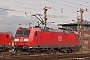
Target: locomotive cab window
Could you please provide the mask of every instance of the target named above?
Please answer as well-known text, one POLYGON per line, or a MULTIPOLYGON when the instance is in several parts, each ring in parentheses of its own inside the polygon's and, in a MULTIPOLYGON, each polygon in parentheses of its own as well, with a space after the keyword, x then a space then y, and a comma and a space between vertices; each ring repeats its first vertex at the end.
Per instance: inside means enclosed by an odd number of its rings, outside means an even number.
POLYGON ((29 36, 30 32, 30 30, 17 30, 16 34, 14 35, 19 36, 29 36))
POLYGON ((8 36, 10 35, 6 35, 6 38, 10 37, 8 36))
POLYGON ((37 36, 37 32, 36 30, 34 36, 37 36))

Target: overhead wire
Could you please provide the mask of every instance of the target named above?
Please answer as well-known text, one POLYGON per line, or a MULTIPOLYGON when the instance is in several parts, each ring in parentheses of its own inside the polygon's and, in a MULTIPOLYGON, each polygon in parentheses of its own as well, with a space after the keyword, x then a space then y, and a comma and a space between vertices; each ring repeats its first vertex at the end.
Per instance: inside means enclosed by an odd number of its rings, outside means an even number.
MULTIPOLYGON (((2 0, 4 1, 16 3, 26 4, 28 3, 23 3, 14 1, 8 0, 10 1, 4 0, 2 0)), ((24 7, 21 7, 26 9, 24 10, 29 9, 39 10, 43 10, 41 9, 36 8, 32 8, 30 7, 31 8, 24 7)), ((33 4, 29 4, 27 5, 31 5, 33 4)), ((57 10, 58 10, 58 9, 57 8, 57 10)), ((26 15, 26 12, 25 13, 26 15)))
MULTIPOLYGON (((19 2, 12 0, 14 1, 9 0, 8 2, 12 2, 17 3, 29 5, 37 6, 38 6, 38 7, 42 5, 37 4, 39 5, 35 4, 33 4, 29 3, 31 4, 19 2)), ((90 7, 90 6, 88 6, 86 5, 73 2, 69 1, 61 0, 59 1, 64 1, 65 2, 74 4, 79 5, 90 7)), ((44 0, 46 1, 54 3, 59 4, 66 6, 78 8, 79 7, 71 6, 59 3, 52 1, 48 0, 44 0)), ((6 1, 8 0, 4 0, 2 1, 6 1)), ((86 2, 85 0, 84 2, 86 2)), ((38 8, 37 10, 39 10, 38 8)), ((88 2, 87 1, 87 3, 88 3, 88 2)))
MULTIPOLYGON (((90 7, 90 6, 84 5, 86 4, 81 4, 69 1, 63 0, 59 0, 61 1, 73 4, 78 5, 80 5, 90 7)), ((84 2, 86 2, 85 0, 84 2)))
MULTIPOLYGON (((62 5, 69 7, 77 8, 78 9, 77 7, 64 4, 61 3, 48 0, 46 0, 46 1, 57 4, 62 5)), ((31 4, 19 2, 9 0, 8 2, 10 2, 10 1, 15 3, 19 3, 23 4, 34 5, 32 4, 31 4)), ((10 10, 10 8, 9 11, 13 11, 25 13, 25 14, 28 13, 28 12, 20 11, 14 10, 10 10)), ((63 0, 62 1, 75 4, 80 5, 77 3, 71 2, 63 0)), ((34 9, 34 8, 30 8, 24 7, 22 8, 30 9, 34 9)), ((35 8, 35 10, 42 10, 40 9, 39 9, 35 8)), ((8 9, 2 9, 4 10, 8 10, 8 9)), ((34 14, 30 12, 29 12, 31 14, 34 14)), ((3 0, 6 1, 8 0, 3 0)), ((35 5, 38 6, 40 5, 35 5)), ((57 10, 59 10, 58 8, 57 10)), ((64 8, 63 7, 63 9, 64 9, 64 8)))
MULTIPOLYGON (((72 6, 71 6, 59 3, 58 1, 58 3, 50 0, 45 0, 48 2, 57 4, 62 5, 69 7, 71 7, 75 8, 73 7, 77 8, 78 7, 72 6)), ((63 15, 69 16, 67 14, 63 13, 63 9, 66 9, 64 7, 60 9, 55 9, 55 11, 58 10, 62 10, 60 11, 62 14, 63 15)), ((72 12, 72 11, 71 10, 71 12, 72 12)))
POLYGON ((44 0, 48 2, 57 4, 69 7, 76 8, 77 8, 77 7, 64 4, 57 2, 56 2, 49 0, 44 0))
POLYGON ((29 5, 38 6, 42 6, 38 4, 39 5, 35 4, 27 3, 23 2, 25 3, 15 1, 13 0, 3 0, 5 1, 17 3, 29 5))
MULTIPOLYGON (((28 5, 32 5, 40 7, 42 5, 37 4, 39 5, 35 4, 31 4, 19 2, 8 0, 10 1, 6 0, 2 0, 4 1, 16 3, 24 4, 28 5)), ((42 9, 35 8, 31 8, 32 9, 40 10, 42 9)), ((24 7, 21 8, 25 8, 30 9, 30 8, 24 7)))
MULTIPOLYGON (((5 10, 17 12, 25 13, 26 17, 28 12, 28 14, 37 14, 35 13, 24 11, 18 11, 14 9, 10 9, 4 8, 0 8, 0 9, 5 10)), ((40 10, 42 10, 37 8, 33 8, 21 7, 24 8, 26 9, 24 10, 29 9, 40 10)), ((12 2, 16 3, 20 3, 20 2, 12 1, 11 2, 12 2)), ((10 3, 10 0, 9 1, 5 0, 2 1, 6 1, 10 3)), ((20 4, 28 4, 26 3, 22 3, 20 4)), ((30 5, 32 5, 31 3, 30 5)))
MULTIPOLYGON (((71 5, 63 4, 59 2, 51 1, 51 0, 44 0, 51 3, 55 3, 55 4, 63 5, 63 6, 67 6, 67 7, 63 7, 63 8, 68 8, 68 7, 76 8, 76 9, 81 9, 79 7, 76 7, 76 6, 71 6, 71 5)), ((86 9, 87 7, 90 7, 90 6, 87 5, 85 4, 79 4, 80 3, 70 2, 71 1, 59 0, 59 1, 63 1, 63 2, 71 3, 76 5, 86 6, 86 9)), ((88 1, 86 3, 88 3, 88 1)), ((85 2, 85 1, 84 1, 85 2)))
POLYGON ((0 8, 0 9, 5 10, 11 11, 20 12, 24 12, 22 11, 18 11, 11 9, 4 8, 0 8))
MULTIPOLYGON (((67 5, 68 4, 63 4, 59 2, 48 0, 44 0, 51 3, 52 3, 61 5, 66 6, 68 7, 63 7, 63 9, 70 7, 75 8, 78 10, 79 9, 81 9, 79 7, 67 5)), ((86 8, 89 7, 90 7, 90 6, 84 5, 86 4, 81 4, 68 1, 63 0, 59 0, 61 1, 74 4, 77 5, 86 6, 86 8)), ((88 2, 87 1, 87 3, 88 3, 88 2)))
MULTIPOLYGON (((15 3, 26 4, 31 6, 32 5, 40 7, 38 6, 40 5, 37 5, 25 3, 18 2, 9 0, 10 1, 4 0, 3 1, 11 2, 15 3)), ((26 7, 22 7, 20 8, 32 9, 36 10, 40 10, 42 9, 36 8, 30 8, 32 7, 29 8, 25 6, 26 7)))
POLYGON ((27 13, 30 14, 36 14, 34 13, 22 11, 19 11, 11 9, 4 8, 0 8, 0 10, 5 10, 10 11, 19 12, 27 14, 27 13))
MULTIPOLYGON (((70 7, 74 7, 73 8, 75 7, 76 8, 78 7, 72 6, 71 6, 59 3, 47 0, 46 1, 54 3, 59 4, 70 7)), ((34 8, 29 7, 31 8, 23 7, 21 8, 32 9, 36 10, 40 10, 42 9, 34 8)), ((16 3, 26 4, 28 3, 23 3, 14 1, 8 0, 10 1, 16 3)), ((27 5, 31 5, 33 4, 29 4, 27 5)), ((6 1, 7 1, 7 0, 3 0, 6 1)), ((65 0, 61 0, 63 1, 65 0)), ((70 3, 71 3, 71 2, 70 1, 70 3)), ((74 4, 75 4, 75 3, 74 2, 74 4)), ((57 10, 58 10, 58 9, 57 8, 57 10)))

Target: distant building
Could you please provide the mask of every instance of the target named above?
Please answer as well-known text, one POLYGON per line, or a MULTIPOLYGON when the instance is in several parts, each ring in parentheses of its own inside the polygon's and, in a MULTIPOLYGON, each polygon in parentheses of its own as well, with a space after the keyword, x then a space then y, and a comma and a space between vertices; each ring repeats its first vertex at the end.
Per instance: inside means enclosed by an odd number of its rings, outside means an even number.
POLYGON ((77 22, 64 24, 58 24, 58 26, 62 26, 62 28, 69 29, 75 31, 79 31, 81 32, 82 30, 82 36, 81 34, 82 38, 82 48, 86 50, 90 49, 90 22, 89 22, 85 20, 84 22, 83 20, 82 27, 81 29, 80 27, 80 31, 79 29, 79 24, 77 22))

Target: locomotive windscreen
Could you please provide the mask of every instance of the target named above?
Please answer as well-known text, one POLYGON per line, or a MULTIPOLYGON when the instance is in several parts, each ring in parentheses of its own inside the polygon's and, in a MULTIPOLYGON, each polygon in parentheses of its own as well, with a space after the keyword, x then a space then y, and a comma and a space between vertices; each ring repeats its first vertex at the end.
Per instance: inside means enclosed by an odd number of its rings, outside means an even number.
POLYGON ((17 30, 16 34, 14 35, 19 36, 29 36, 30 32, 30 30, 17 30))

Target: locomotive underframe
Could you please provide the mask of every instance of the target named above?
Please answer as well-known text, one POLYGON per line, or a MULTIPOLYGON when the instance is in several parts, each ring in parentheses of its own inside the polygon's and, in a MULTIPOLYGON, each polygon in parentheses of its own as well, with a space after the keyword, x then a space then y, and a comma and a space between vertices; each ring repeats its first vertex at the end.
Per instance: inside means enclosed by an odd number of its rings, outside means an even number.
POLYGON ((36 47, 28 48, 28 46, 15 46, 15 51, 18 52, 16 51, 21 51, 22 52, 23 51, 31 53, 57 53, 55 52, 64 53, 71 53, 75 51, 79 51, 80 50, 80 46, 66 46, 54 47, 39 47, 41 46, 36 47))
POLYGON ((0 52, 8 51, 13 49, 13 47, 9 45, 1 45, 0 43, 0 52))

